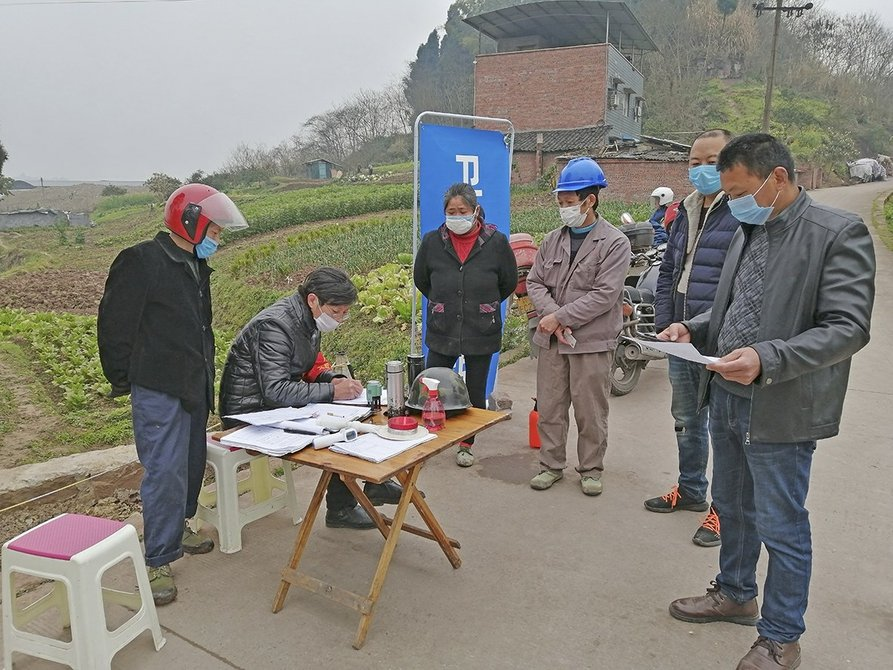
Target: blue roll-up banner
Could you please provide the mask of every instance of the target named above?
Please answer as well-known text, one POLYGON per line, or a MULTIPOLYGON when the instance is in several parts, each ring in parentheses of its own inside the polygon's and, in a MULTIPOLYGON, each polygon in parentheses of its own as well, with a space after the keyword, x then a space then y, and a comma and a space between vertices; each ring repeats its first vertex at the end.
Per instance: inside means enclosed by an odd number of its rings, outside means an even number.
MULTIPOLYGON (((452 184, 463 182, 473 186, 485 214, 486 222, 497 226, 498 230, 508 237, 510 233, 510 175, 511 149, 503 132, 462 127, 420 123, 419 128, 419 216, 420 238, 444 223, 443 195, 452 184)), ((491 394, 495 386, 499 355, 498 351, 492 358, 487 387, 487 396, 491 394)), ((422 343, 426 330, 426 301, 423 297, 422 320, 422 343)), ((501 304, 502 319, 505 323, 506 301, 501 304)), ((423 353, 427 355, 427 347, 423 345, 423 353)))

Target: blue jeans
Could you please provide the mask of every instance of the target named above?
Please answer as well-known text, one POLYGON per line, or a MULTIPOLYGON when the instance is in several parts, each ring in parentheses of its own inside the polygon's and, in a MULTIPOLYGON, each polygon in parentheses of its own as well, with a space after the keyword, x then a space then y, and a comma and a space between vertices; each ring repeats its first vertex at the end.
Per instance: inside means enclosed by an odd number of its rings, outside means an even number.
POLYGON ((699 398, 698 393, 702 365, 671 356, 668 360, 669 368, 669 377, 672 388, 671 412, 674 418, 679 460, 679 476, 678 483, 680 493, 686 497, 699 502, 706 500, 708 484, 706 473, 709 449, 708 426, 708 411, 706 407, 698 411, 699 398))
POLYGON ((711 387, 710 414, 710 431, 713 444, 714 465, 712 495, 720 518, 723 540, 720 551, 720 574, 715 578, 723 593, 740 604, 757 597, 756 570, 762 543, 768 551, 769 559, 758 630, 759 634, 781 643, 796 641, 805 630, 804 615, 807 605, 812 562, 811 530, 805 505, 815 441, 781 444, 750 441, 751 399, 733 395, 714 383, 711 387))
POLYGON ((208 408, 187 412, 177 397, 132 384, 131 393, 133 426, 137 452, 144 471, 140 489, 143 511, 146 564, 151 567, 165 565, 182 556, 182 538, 185 520, 195 515, 206 464, 206 435, 208 408))

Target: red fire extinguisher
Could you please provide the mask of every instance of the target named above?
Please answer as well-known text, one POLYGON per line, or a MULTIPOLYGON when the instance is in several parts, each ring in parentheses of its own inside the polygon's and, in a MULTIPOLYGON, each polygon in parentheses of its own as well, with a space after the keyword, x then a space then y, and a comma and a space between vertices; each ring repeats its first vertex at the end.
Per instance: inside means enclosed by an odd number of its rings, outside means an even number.
POLYGON ((532 398, 534 401, 534 406, 529 415, 529 436, 528 436, 530 448, 538 449, 541 448, 541 444, 538 429, 538 412, 536 398, 532 398))

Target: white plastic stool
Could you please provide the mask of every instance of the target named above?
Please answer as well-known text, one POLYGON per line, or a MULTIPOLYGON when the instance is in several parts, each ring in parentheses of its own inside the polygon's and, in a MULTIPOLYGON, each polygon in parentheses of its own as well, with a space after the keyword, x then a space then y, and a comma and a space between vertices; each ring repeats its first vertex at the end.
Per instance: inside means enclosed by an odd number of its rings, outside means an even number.
POLYGON ((241 448, 230 448, 209 437, 207 443, 207 461, 214 469, 215 483, 204 487, 199 496, 199 502, 196 518, 217 528, 219 539, 218 545, 221 553, 235 553, 242 549, 241 530, 248 524, 284 508, 289 510, 295 524, 300 523, 301 518, 298 508, 295 486, 289 463, 284 464, 286 469, 284 480, 273 476, 270 470, 269 457, 261 454, 253 455, 241 448), (239 496, 246 493, 251 493, 254 502, 247 506, 240 506, 239 496), (239 478, 238 467, 249 463, 248 476, 239 478))
POLYGON ((8 541, 2 548, 2 581, 3 657, 6 670, 12 670, 12 653, 18 652, 68 665, 76 670, 110 670, 114 654, 148 628, 152 633, 155 647, 158 651, 165 643, 160 628, 137 532, 133 526, 118 521, 76 514, 62 514, 8 541), (52 591, 28 606, 20 606, 14 588, 14 572, 55 581, 52 591), (71 642, 23 630, 26 625, 53 607, 59 610, 62 626, 71 626, 71 642), (126 559, 132 560, 138 586, 138 592, 125 592, 102 587, 102 575, 110 568, 126 559), (133 609, 136 613, 114 631, 108 631, 104 603, 113 603, 133 609))

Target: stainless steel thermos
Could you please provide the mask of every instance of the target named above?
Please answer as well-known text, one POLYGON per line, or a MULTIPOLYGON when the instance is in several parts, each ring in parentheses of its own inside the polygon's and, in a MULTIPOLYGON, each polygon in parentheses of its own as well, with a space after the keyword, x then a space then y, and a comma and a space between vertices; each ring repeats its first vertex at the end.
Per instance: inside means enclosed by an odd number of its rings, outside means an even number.
POLYGON ((402 415, 405 410, 404 375, 404 366, 401 360, 393 360, 386 363, 388 416, 395 416, 402 415))

